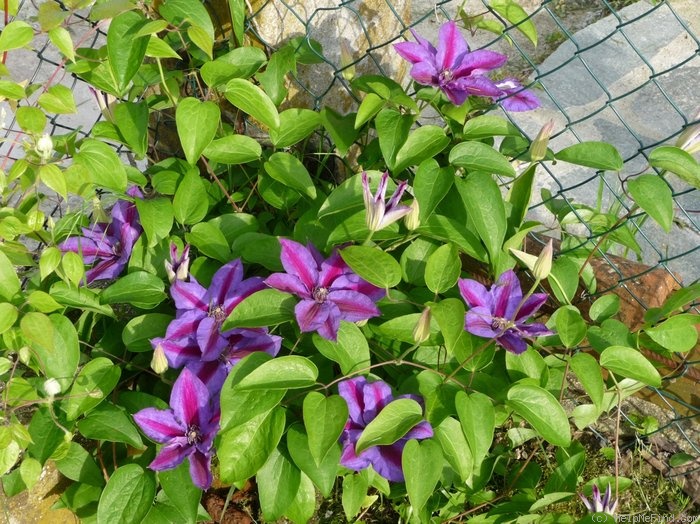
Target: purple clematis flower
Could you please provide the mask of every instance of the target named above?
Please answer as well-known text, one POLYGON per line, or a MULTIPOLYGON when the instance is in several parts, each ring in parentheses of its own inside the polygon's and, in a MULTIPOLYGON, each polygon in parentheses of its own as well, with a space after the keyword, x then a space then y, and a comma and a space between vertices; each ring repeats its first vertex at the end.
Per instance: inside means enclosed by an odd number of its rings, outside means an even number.
POLYGON ((582 494, 578 494, 587 509, 590 513, 605 513, 614 516, 618 501, 612 497, 612 491, 609 483, 604 495, 602 497, 600 490, 595 483, 592 487, 592 497, 590 501, 582 494))
POLYGON ((165 339, 153 339, 152 343, 161 344, 171 366, 178 367, 190 360, 214 361, 229 344, 227 338, 228 332, 221 332, 221 327, 224 321, 242 300, 253 293, 264 288, 263 280, 257 276, 243 280, 243 269, 241 261, 237 259, 223 266, 214 274, 210 287, 205 289, 192 276, 189 282, 178 280, 172 285, 170 291, 177 309, 176 319, 171 322, 167 329, 165 339))
POLYGON ((278 290, 296 295, 302 299, 295 307, 295 315, 302 332, 316 331, 324 338, 335 341, 341 320, 356 322, 380 315, 375 302, 383 297, 384 291, 364 281, 351 271, 336 251, 326 260, 312 246, 306 247, 294 241, 282 239, 281 261, 286 273, 274 273, 265 280, 265 284, 278 290))
POLYGON ((411 212, 411 207, 399 204, 401 198, 406 188, 407 182, 402 180, 389 200, 385 204, 385 197, 389 175, 386 171, 382 176, 376 194, 373 195, 369 186, 369 179, 366 172, 363 172, 362 177, 363 193, 366 212, 366 223, 369 230, 375 232, 380 230, 397 221, 411 212))
MULTIPOLYGON (((426 421, 422 421, 415 426, 398 441, 390 445, 374 446, 364 450, 358 456, 355 452, 355 447, 364 429, 378 414, 385 407, 394 399, 389 385, 382 381, 378 381, 370 383, 363 377, 358 377, 343 381, 338 384, 339 393, 346 401, 349 411, 349 417, 340 439, 343 448, 340 461, 341 465, 352 470, 359 471, 371 465, 375 471, 388 480, 401 483, 404 479, 402 468, 402 453, 407 442, 412 439, 423 439, 433 437, 433 431, 431 425, 426 421)), ((410 395, 404 395, 397 398, 410 398, 420 401, 417 397, 410 395)))
MULTIPOLYGON (((449 100, 456 105, 462 105, 469 95, 483 96, 499 99, 511 93, 493 82, 485 73, 502 66, 507 60, 506 56, 490 50, 482 50, 470 51, 469 47, 454 21, 448 21, 440 27, 437 49, 429 42, 413 31, 411 31, 417 42, 405 42, 393 45, 399 55, 413 64, 411 75, 418 83, 436 87, 443 91, 449 100)), ((512 98, 504 99, 504 108, 519 112, 523 104, 511 102, 512 98)), ((519 84, 516 89, 522 97, 526 96, 519 84)))
POLYGON ((525 321, 537 311, 547 301, 547 293, 533 294, 523 301, 520 283, 514 271, 508 270, 501 275, 496 283, 488 290, 478 281, 467 279, 460 279, 459 284, 460 293, 470 308, 465 315, 465 330, 477 336, 494 339, 496 343, 512 353, 519 354, 527 349, 526 343, 523 339, 552 334, 542 323, 525 324, 525 321))
POLYGON ((145 408, 134 415, 134 419, 144 433, 151 439, 164 445, 149 467, 157 471, 175 468, 185 459, 189 457, 190 473, 193 483, 201 489, 206 490, 211 486, 212 477, 210 464, 211 460, 213 440, 218 430, 219 416, 218 403, 212 399, 205 385, 189 369, 184 369, 173 386, 170 401, 170 409, 145 408))
MULTIPOLYGON (((81 255, 85 264, 95 264, 84 274, 87 285, 96 280, 107 280, 116 278, 128 263, 134 245, 142 232, 137 210, 134 203, 123 200, 119 200, 113 207, 111 213, 112 220, 109 224, 105 223, 96 223, 90 228, 82 228, 83 236, 71 237, 67 239, 59 245, 59 249, 64 252, 72 251, 81 255)), ((126 194, 136 198, 143 198, 139 188, 133 187, 126 194)))
POLYGON ((504 93, 498 99, 502 104, 505 109, 514 112, 521 112, 531 110, 538 108, 541 104, 538 98, 530 91, 526 89, 515 79, 509 77, 495 84, 504 93))

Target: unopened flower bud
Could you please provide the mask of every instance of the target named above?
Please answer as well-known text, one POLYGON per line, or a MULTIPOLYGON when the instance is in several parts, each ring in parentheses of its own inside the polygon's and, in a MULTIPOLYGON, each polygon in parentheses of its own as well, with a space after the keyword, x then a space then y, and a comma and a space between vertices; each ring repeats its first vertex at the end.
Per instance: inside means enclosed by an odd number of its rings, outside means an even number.
POLYGON ((530 158, 532 162, 535 162, 543 159, 546 157, 549 140, 553 131, 555 124, 553 120, 549 120, 541 129, 530 147, 530 158))
POLYGON ((165 354, 161 344, 158 344, 154 350, 153 356, 150 365, 153 371, 159 374, 161 374, 168 370, 168 362, 165 354))
MULTIPOLYGON (((687 127, 679 136, 675 144, 679 148, 684 150, 690 154, 694 154, 700 150, 700 122, 687 127)), ((700 119, 700 110, 695 116, 694 120, 700 119)))
POLYGON ((43 387, 46 394, 51 398, 60 393, 61 391, 61 386, 59 382, 54 378, 50 378, 44 382, 43 387))
POLYGON ((431 311, 429 307, 426 307, 423 311, 413 331, 413 337, 416 344, 420 344, 426 341, 430 337, 431 329, 430 331, 431 319, 431 311))
POLYGON ((189 256, 189 252, 190 246, 186 244, 180 257, 177 256, 177 248, 175 244, 171 242, 170 250, 171 260, 164 262, 167 275, 171 284, 178 280, 184 281, 188 278, 190 261, 189 256))
POLYGON ((51 136, 47 134, 43 134, 37 141, 35 147, 36 152, 44 162, 48 161, 51 157, 53 152, 53 142, 51 136))
POLYGON ((539 280, 544 280, 549 276, 552 267, 553 247, 553 242, 551 238, 547 244, 541 252, 534 264, 532 271, 534 277, 539 280))
POLYGON ((356 73, 356 69, 354 63, 355 61, 351 47, 344 38, 340 38, 340 63, 342 67, 342 75, 345 80, 349 82, 352 81, 356 73))
POLYGON ((417 229, 420 225, 420 217, 419 219, 420 211, 419 204, 417 199, 414 199, 410 206, 410 212, 406 215, 405 220, 405 225, 409 231, 413 231, 417 229))

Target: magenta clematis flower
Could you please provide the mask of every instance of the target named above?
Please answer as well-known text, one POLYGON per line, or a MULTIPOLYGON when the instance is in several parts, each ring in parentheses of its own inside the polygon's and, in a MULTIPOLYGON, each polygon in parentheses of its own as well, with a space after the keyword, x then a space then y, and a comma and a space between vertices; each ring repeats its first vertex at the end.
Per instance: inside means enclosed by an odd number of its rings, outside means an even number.
MULTIPOLYGON (((370 383, 363 377, 358 377, 343 381, 338 384, 339 393, 346 401, 349 411, 349 417, 340 439, 343 448, 340 461, 341 465, 355 471, 359 471, 371 465, 375 471, 388 480, 401 483, 404 479, 402 468, 402 453, 407 442, 412 439, 425 439, 433 436, 433 429, 427 421, 423 421, 415 426, 399 440, 390 445, 374 446, 364 450, 358 456, 355 452, 355 447, 364 429, 379 413, 386 406, 394 399, 389 385, 382 381, 378 381, 370 383)), ((420 402, 420 398, 410 395, 403 395, 397 398, 411 398, 420 402)))
POLYGON ((184 369, 173 386, 170 401, 170 409, 145 408, 134 415, 134 419, 144 433, 151 439, 164 445, 149 466, 153 470, 159 471, 176 468, 185 458, 189 458, 190 475, 194 484, 199 488, 205 490, 211 486, 212 478, 210 461, 213 451, 213 441, 218 430, 219 418, 218 402, 212 399, 205 385, 189 369, 184 369))
MULTIPOLYGON (((490 50, 482 50, 470 51, 469 47, 454 21, 448 21, 440 27, 437 49, 429 42, 412 30, 417 42, 404 42, 393 45, 399 55, 413 64, 411 75, 418 83, 436 87, 443 91, 449 100, 456 105, 462 105, 469 95, 483 96, 499 99, 512 93, 505 89, 511 89, 518 92, 520 97, 528 97, 520 86, 511 86, 510 80, 501 87, 489 78, 486 73, 502 66, 507 60, 506 56, 490 50)), ((502 100, 505 108, 514 111, 525 110, 518 107, 524 107, 521 101, 514 101, 515 96, 502 100)), ((535 100, 534 95, 528 95, 535 100)))
POLYGON ((592 497, 590 501, 582 494, 578 494, 587 509, 590 513, 605 513, 614 516, 618 501, 612 497, 612 491, 609 483, 604 495, 602 497, 600 490, 595 483, 592 487, 592 497))
POLYGON ((302 332, 317 331, 323 338, 336 341, 340 320, 356 322, 380 315, 380 311, 374 303, 384 296, 384 291, 364 281, 351 271, 336 251, 326 260, 312 246, 306 247, 291 240, 282 239, 281 261, 286 273, 274 273, 265 280, 265 284, 278 290, 296 295, 302 299, 295 307, 295 315, 302 332))
POLYGON ((229 332, 221 332, 221 327, 224 321, 242 300, 253 293, 264 288, 263 280, 257 276, 243 280, 243 269, 241 261, 237 259, 223 266, 214 274, 210 287, 205 289, 192 276, 188 282, 176 280, 169 290, 177 308, 176 318, 169 325, 164 339, 154 339, 150 342, 155 346, 160 343, 171 366, 179 367, 188 361, 194 360, 215 361, 229 344, 228 338, 229 332))
POLYGON ((411 207, 399 204, 401 198, 406 188, 407 182, 402 180, 389 200, 385 204, 385 197, 389 175, 386 171, 382 176, 375 195, 373 195, 369 186, 369 179, 366 172, 363 172, 362 177, 363 193, 366 212, 366 223, 369 230, 375 232, 380 230, 397 221, 411 212, 411 207))
MULTIPOLYGON (((59 245, 59 249, 64 252, 72 251, 81 255, 85 264, 95 264, 84 274, 87 285, 96 280, 109 280, 117 277, 128 263, 134 245, 142 232, 137 210, 134 203, 123 200, 119 200, 113 207, 111 213, 112 222, 108 223, 96 223, 90 228, 82 228, 83 236, 71 237, 67 239, 59 245)), ((133 187, 126 194, 136 198, 143 198, 139 188, 133 187)))
POLYGON ((459 284, 460 293, 470 308, 465 315, 465 330, 477 336, 494 339, 496 343, 512 353, 519 354, 528 349, 524 339, 553 334, 542 323, 524 323, 547 301, 547 293, 533 294, 523 301, 521 287, 516 275, 511 269, 501 275, 496 283, 488 290, 478 281, 467 279, 460 279, 459 284))

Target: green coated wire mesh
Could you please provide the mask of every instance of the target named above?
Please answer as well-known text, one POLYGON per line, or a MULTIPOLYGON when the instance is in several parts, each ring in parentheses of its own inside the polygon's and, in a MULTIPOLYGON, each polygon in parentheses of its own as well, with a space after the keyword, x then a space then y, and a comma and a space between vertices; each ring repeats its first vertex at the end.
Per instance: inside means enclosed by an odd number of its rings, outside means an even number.
MULTIPOLYGON (((411 38, 410 28, 435 42, 438 26, 446 19, 459 19, 472 48, 493 47, 511 57, 503 76, 513 76, 536 91, 543 104, 540 110, 519 114, 502 113, 532 138, 546 121, 553 118, 557 126, 550 145, 554 151, 583 140, 605 140, 618 147, 626 166, 619 175, 548 164, 540 167, 537 192, 532 203, 531 215, 554 228, 553 209, 583 246, 600 246, 611 236, 618 240, 599 253, 614 277, 587 298, 592 299, 615 288, 623 288, 642 311, 659 304, 648 303, 649 294, 640 293, 639 282, 649 275, 663 273, 669 285, 688 286, 700 279, 700 192, 680 182, 669 178, 674 200, 674 226, 669 235, 633 211, 623 188, 626 177, 648 170, 648 153, 659 144, 673 144, 684 128, 699 123, 700 21, 694 0, 521 0, 528 16, 514 26, 490 6, 489 0, 247 0, 246 30, 271 51, 292 37, 301 37, 317 55, 313 64, 301 65, 290 89, 291 104, 319 108, 327 104, 344 113, 351 111, 359 98, 348 82, 354 75, 382 73, 409 87, 408 69, 392 51, 391 44, 411 38), (523 27, 531 21, 540 30, 538 47, 523 35, 523 27), (477 28, 485 23, 500 34, 477 28), (621 260, 631 258, 640 264, 624 265, 621 260)), ((683 389, 654 391, 654 401, 665 408, 657 432, 679 443, 683 451, 700 458, 700 439, 691 429, 700 412, 695 391, 700 377, 698 349, 669 364, 683 389)), ((61 70, 61 61, 48 43, 32 52, 15 53, 8 65, 16 80, 44 81, 51 76, 73 89, 81 113, 78 120, 62 116, 51 118, 49 133, 77 132, 87 134, 100 115, 93 96, 80 81, 61 70)), ((86 19, 75 16, 71 30, 84 47, 103 45, 104 32, 86 19)), ((20 151, 9 140, 0 145, 0 156, 5 168, 20 151)), ((31 2, 22 2, 17 17, 31 22, 37 9, 31 2)), ((215 22, 225 31, 227 23, 210 0, 204 0, 215 22)), ((687 470, 669 469, 670 475, 687 474, 687 470)), ((8 139, 14 138, 11 123, 6 129, 8 139)))

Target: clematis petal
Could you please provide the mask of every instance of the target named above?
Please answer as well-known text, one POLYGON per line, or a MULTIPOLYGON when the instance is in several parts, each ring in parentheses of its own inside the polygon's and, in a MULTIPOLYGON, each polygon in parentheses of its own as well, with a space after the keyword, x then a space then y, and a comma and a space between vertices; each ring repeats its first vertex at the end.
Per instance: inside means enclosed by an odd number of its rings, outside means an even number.
POLYGON ((119 276, 125 267, 127 261, 122 260, 116 256, 112 256, 99 262, 86 272, 85 279, 88 284, 96 280, 110 280, 119 276))
POLYGON ((206 313, 198 309, 193 309, 179 313, 177 317, 172 321, 171 321, 166 330, 166 339, 173 339, 191 336, 195 336, 198 325, 206 317, 206 313))
POLYGON ((206 386, 188 368, 184 368, 173 386, 170 399, 170 405, 173 410, 176 417, 187 427, 191 425, 201 426, 204 422, 208 422, 211 418, 210 398, 206 386))
POLYGON ((220 394, 221 390, 229 371, 229 367, 226 362, 217 360, 209 362, 194 361, 187 364, 187 366, 206 386, 212 396, 216 397, 220 394))
POLYGON ((402 439, 406 441, 413 439, 417 439, 418 440, 433 437, 434 434, 433 429, 429 422, 425 421, 422 421, 410 430, 406 434, 402 439))
POLYGON ((468 53, 468 45, 454 21, 448 21, 441 26, 439 32, 436 60, 436 64, 439 69, 443 70, 447 69, 452 70, 459 66, 465 54, 468 53))
POLYGON ((364 320, 374 317, 379 316, 381 312, 370 298, 360 293, 349 290, 339 290, 337 291, 332 289, 329 294, 327 300, 333 303, 338 307, 340 315, 340 319, 352 322, 364 320))
POLYGON ((183 437, 181 442, 179 441, 170 443, 162 447, 155 459, 148 465, 150 469, 157 471, 172 469, 176 467, 183 462, 184 459, 193 452, 193 448, 186 445, 187 440, 183 437))
POLYGON ((170 367, 174 368, 178 368, 192 361, 199 361, 201 357, 201 351, 195 337, 184 337, 175 339, 161 338, 152 339, 151 343, 154 347, 159 344, 164 352, 170 367))
POLYGON ((103 240, 97 241, 84 237, 71 237, 67 239, 59 245, 59 249, 63 252, 71 251, 80 254, 83 258, 86 264, 92 263, 96 257, 105 258, 113 255, 112 246, 103 240))
POLYGON ((284 292, 291 293, 304 298, 311 299, 311 290, 306 287, 297 276, 284 273, 274 273, 264 280, 264 283, 268 286, 284 292))
POLYGON ((410 30, 414 38, 415 38, 419 45, 423 47, 430 55, 434 57, 437 53, 437 51, 431 42, 421 36, 412 28, 410 30))
POLYGON ((389 385, 382 381, 376 381, 371 383, 366 383, 363 389, 363 413, 362 417, 366 425, 372 421, 382 409, 394 399, 389 385))
POLYGON ((134 414, 133 418, 144 433, 151 439, 157 442, 164 443, 169 441, 174 438, 185 434, 186 429, 180 422, 176 420, 172 410, 161 410, 154 408, 145 408, 134 414))
POLYGON ((510 93, 506 96, 499 99, 504 109, 514 112, 522 112, 535 109, 541 106, 541 103, 537 96, 531 91, 526 89, 523 89, 510 93))
POLYGON ((306 287, 311 290, 315 287, 318 281, 318 273, 316 261, 312 255, 306 247, 294 241, 285 239, 279 239, 282 246, 281 255, 281 262, 286 272, 292 275, 297 276, 306 287))
POLYGON ((211 485, 213 481, 210 464, 210 457, 198 451, 196 451, 189 456, 189 472, 194 485, 203 490, 207 490, 211 485))
POLYGON ((501 274, 497 282, 492 286, 491 291, 494 301, 492 313, 496 317, 510 319, 514 319, 515 313, 522 299, 522 293, 520 283, 514 271, 508 270, 501 274))
POLYGON ((211 317, 205 317, 198 325, 196 337, 198 345, 201 351, 201 361, 212 361, 218 358, 222 351, 227 345, 226 339, 220 334, 219 325, 215 319, 211 317))
POLYGON ((401 440, 391 445, 383 446, 376 446, 363 451, 362 455, 366 455, 375 471, 383 477, 392 482, 404 482, 404 475, 402 469, 402 455, 405 442, 401 440))
POLYGON ((260 277, 252 277, 242 281, 236 286, 235 291, 229 293, 226 297, 223 303, 224 310, 228 316, 239 303, 252 294, 265 288, 264 280, 260 277))
POLYGON ((493 306, 493 299, 491 295, 481 283, 471 279, 460 279, 458 282, 460 293, 462 297, 470 308, 483 307, 487 308, 491 310, 493 306))
POLYGON ((337 340, 337 335, 339 328, 341 317, 340 311, 337 305, 332 302, 327 302, 329 309, 329 313, 323 325, 319 327, 317 331, 319 335, 328 340, 335 341, 337 340))
POLYGON ((332 289, 335 290, 346 290, 357 291, 357 292, 367 296, 374 302, 381 300, 386 294, 385 290, 371 284, 353 273, 348 273, 340 277, 333 282, 332 289))
POLYGON ((227 297, 236 290, 242 279, 243 275, 243 267, 240 259, 236 259, 221 267, 213 276, 208 292, 207 296, 210 301, 218 305, 223 305, 227 297))
POLYGON ((343 443, 343 447, 339 463, 345 467, 352 470, 357 471, 363 470, 370 465, 370 461, 366 454, 366 451, 362 453, 358 456, 355 452, 355 445, 361 433, 361 430, 355 430, 349 431, 345 430, 340 438, 343 443))
POLYGON ((468 310, 465 316, 465 330, 474 335, 486 338, 492 338, 498 336, 501 331, 493 328, 492 326, 494 319, 489 309, 481 306, 468 310))
POLYGON ((472 74, 471 76, 463 77, 455 80, 449 83, 448 86, 463 92, 467 95, 472 95, 488 97, 493 97, 500 96, 502 92, 495 84, 494 82, 485 76, 472 74))
POLYGON ((457 83, 451 82, 442 86, 441 87, 442 91, 444 92, 448 99, 453 105, 458 106, 462 105, 468 98, 469 94, 466 90, 459 87, 457 83))
POLYGON ((421 62, 434 62, 435 58, 435 53, 433 53, 427 48, 419 43, 409 42, 403 42, 394 44, 394 48, 399 55, 406 60, 414 64, 421 62))
POLYGON ((518 323, 518 329, 524 336, 532 338, 553 334, 553 332, 547 328, 544 324, 540 323, 536 323, 524 324, 518 323))
POLYGON ((178 310, 186 310, 197 309, 206 313, 210 307, 206 300, 207 290, 197 282, 192 282, 176 281, 170 288, 170 293, 178 310))
POLYGON ((430 85, 437 86, 438 80, 438 71, 432 63, 426 62, 420 62, 412 66, 410 73, 411 76, 414 80, 423 85, 430 85))
POLYGON ((302 332, 309 332, 318 330, 326 321, 330 312, 330 306, 326 303, 319 303, 313 300, 303 300, 295 306, 295 315, 300 328, 302 332))
POLYGON ((340 255, 335 249, 328 259, 324 260, 320 265, 319 286, 330 288, 338 278, 350 272, 349 268, 340 255))
POLYGON ((351 379, 342 381, 338 385, 339 395, 345 400, 348 407, 350 420, 364 427, 364 422, 362 418, 362 412, 364 408, 363 390, 367 383, 366 379, 362 375, 351 379))
POLYGON ((516 354, 520 354, 527 350, 527 345, 521 337, 509 330, 497 338, 496 342, 510 352, 516 354))
POLYGON ((518 310, 515 316, 515 320, 525 319, 531 316, 540 309, 540 307, 546 303, 549 296, 545 293, 532 294, 532 295, 526 299, 518 310))
POLYGON ((455 78, 477 75, 481 75, 487 72, 500 67, 507 62, 507 56, 490 50, 476 50, 465 55, 458 66, 453 72, 455 78))

